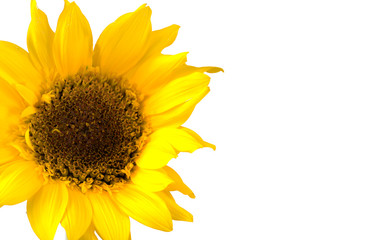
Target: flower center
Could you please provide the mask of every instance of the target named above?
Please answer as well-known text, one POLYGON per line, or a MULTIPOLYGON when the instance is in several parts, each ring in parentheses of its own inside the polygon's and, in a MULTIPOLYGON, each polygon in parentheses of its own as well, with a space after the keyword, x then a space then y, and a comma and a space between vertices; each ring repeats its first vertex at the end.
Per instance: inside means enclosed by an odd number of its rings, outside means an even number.
POLYGON ((125 170, 132 167, 141 147, 145 130, 145 124, 135 92, 121 86, 119 79, 111 79, 95 73, 86 73, 70 77, 56 83, 49 94, 51 97, 50 101, 42 101, 35 106, 38 110, 33 116, 30 123, 30 139, 36 155, 36 161, 45 168, 51 178, 66 181, 73 182, 77 185, 91 186, 105 184, 112 186, 118 182, 125 182, 129 180, 129 173, 125 170))

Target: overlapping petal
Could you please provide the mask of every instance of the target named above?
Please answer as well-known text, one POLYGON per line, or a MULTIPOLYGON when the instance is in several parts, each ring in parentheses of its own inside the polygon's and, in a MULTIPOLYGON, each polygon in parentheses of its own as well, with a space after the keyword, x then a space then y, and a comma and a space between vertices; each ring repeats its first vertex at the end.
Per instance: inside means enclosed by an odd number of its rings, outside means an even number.
POLYGON ((31 61, 28 53, 23 49, 12 43, 4 41, 0 41, 0 79, 4 80, 12 86, 15 86, 20 84, 25 86, 31 90, 38 95, 42 78, 41 74, 35 68, 31 61))
POLYGON ((128 71, 137 64, 139 60, 143 57, 147 49, 148 45, 149 36, 151 32, 151 24, 150 20, 151 14, 151 9, 145 5, 143 5, 134 12, 123 15, 105 29, 99 38, 95 46, 93 61, 94 66, 99 66, 102 72, 110 74, 122 75, 128 71))
POLYGON ((224 70, 217 67, 195 67, 182 64, 182 65, 174 69, 172 73, 168 78, 167 84, 156 93, 147 98, 144 104, 146 115, 149 115, 150 126, 154 129, 158 129, 164 127, 177 127, 185 123, 192 113, 198 103, 210 92, 208 85, 211 78, 203 72, 214 73, 224 70))
POLYGON ((15 89, 7 82, 0 78, 0 119, 2 119, 0 126, 0 143, 3 144, 9 143, 13 137, 12 136, 11 131, 13 127, 16 127, 19 122, 20 115, 24 109, 27 105, 25 101, 15 89))
POLYGON ((28 199, 36 193, 41 187, 43 183, 43 178, 35 170, 36 166, 34 162, 30 161, 19 160, 14 156, 15 152, 10 149, 6 150, 3 148, 2 154, 7 154, 9 158, 15 157, 10 161, 7 162, 7 163, 0 166, 0 206, 5 205, 11 205, 19 203, 24 201, 28 199), (3 152, 7 150, 7 153, 3 152))
POLYGON ((149 143, 145 146, 140 155, 136 160, 137 166, 148 169, 157 169, 161 168, 167 164, 171 159, 177 157, 177 153, 172 147, 169 142, 168 142, 163 138, 159 138, 159 132, 157 131, 151 134, 150 138, 149 143))
POLYGON ((164 231, 172 231, 172 219, 169 211, 167 207, 162 200, 153 193, 141 190, 140 188, 132 184, 128 184, 117 193, 113 194, 114 199, 123 212, 139 222, 149 227, 164 231))
POLYGON ((130 228, 130 224, 129 217, 122 212, 114 203, 110 198, 108 194, 104 193, 101 194, 97 193, 89 193, 88 197, 91 203, 93 210, 93 223, 98 233, 103 239, 108 240, 128 240, 129 236, 130 228))
POLYGON ((165 127, 176 127, 180 126, 185 123, 190 116, 194 110, 197 104, 209 93, 210 90, 209 87, 195 95, 189 100, 170 109, 164 112, 158 114, 150 115, 149 117, 150 125, 152 129, 157 129, 165 127))
POLYGON ((70 3, 66 0, 64 9, 59 18, 53 42, 53 51, 55 64, 59 73, 64 77, 77 73, 80 69, 88 67, 92 64, 92 54, 93 44, 92 35, 89 23, 79 8, 74 2, 70 3))
POLYGON ((15 148, 11 146, 4 145, 0 147, 0 167, 4 164, 8 163, 14 160, 16 160, 19 154, 19 153, 15 148))
POLYGON ((150 192, 156 192, 164 190, 166 187, 174 182, 167 174, 164 169, 145 169, 135 166, 132 170, 131 179, 133 183, 150 192))
POLYGON ((170 76, 172 72, 180 66, 184 65, 187 60, 187 53, 181 53, 176 55, 162 55, 160 54, 145 61, 128 76, 128 81, 140 92, 147 96, 149 96, 161 88, 171 80, 170 76))
POLYGON ((27 201, 27 214, 31 225, 36 235, 42 240, 51 240, 53 239, 58 226, 64 214, 68 201, 68 191, 65 185, 59 182, 45 184, 34 196, 27 201))
POLYGON ((35 95, 33 91, 32 91, 28 88, 26 86, 19 84, 17 84, 16 83, 15 88, 22 98, 27 102, 29 106, 33 106, 38 100, 37 96, 35 95))
POLYGON ((84 234, 79 240, 98 240, 97 236, 95 234, 95 229, 93 225, 94 224, 91 224, 84 234))
POLYGON ((163 49, 171 45, 175 40, 178 34, 178 29, 179 31, 180 26, 179 26, 175 24, 172 25, 162 29, 156 30, 152 32, 150 38, 149 47, 144 57, 145 58, 158 54, 160 54, 163 49))
POLYGON ((28 31, 27 38, 27 45, 31 59, 37 69, 42 69, 42 73, 48 76, 52 74, 55 68, 53 56, 52 47, 54 37, 54 33, 50 27, 48 21, 46 14, 37 8, 36 0, 31 0, 31 20, 28 31))
POLYGON ((92 217, 92 208, 89 199, 82 193, 78 190, 68 189, 68 194, 69 198, 67 207, 61 223, 65 230, 67 234, 68 240, 76 240, 80 239, 91 225, 92 217))
POLYGON ((150 135, 149 143, 145 147, 142 152, 140 156, 136 161, 138 166, 143 168, 152 169, 156 169, 164 167, 168 163, 171 158, 176 158, 179 152, 192 152, 200 148, 205 147, 209 147, 215 149, 214 145, 204 141, 200 136, 193 131, 184 127, 176 128, 172 127, 158 129, 150 135))
POLYGON ((210 81, 210 77, 204 74, 200 73, 194 73, 184 77, 176 79, 170 82, 163 88, 158 92, 153 95, 144 101, 144 113, 147 115, 153 115, 163 113, 183 103, 185 103, 206 90, 210 81))
POLYGON ((192 198, 195 198, 195 196, 192 190, 184 183, 182 179, 177 172, 170 167, 169 166, 165 166, 164 169, 165 171, 168 175, 173 181, 167 188, 166 190, 171 191, 178 191, 192 198))
POLYGON ((193 215, 178 205, 175 201, 175 200, 169 191, 161 191, 163 192, 158 192, 157 195, 164 201, 170 212, 173 220, 175 220, 191 222, 193 221, 193 215))

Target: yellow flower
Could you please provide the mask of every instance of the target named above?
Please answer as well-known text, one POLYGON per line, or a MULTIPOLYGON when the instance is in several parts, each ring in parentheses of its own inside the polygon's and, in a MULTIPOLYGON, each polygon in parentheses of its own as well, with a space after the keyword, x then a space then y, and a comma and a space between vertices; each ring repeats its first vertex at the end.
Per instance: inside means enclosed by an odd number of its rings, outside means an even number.
POLYGON ((105 29, 94 47, 89 23, 76 4, 65 1, 64 9, 59 18, 55 34, 50 28, 46 15, 37 8, 36 0, 31 1, 31 21, 27 37, 28 52, 9 42, 0 41, 0 118, 0 206, 16 204, 27 200, 27 214, 33 230, 41 240, 52 240, 60 222, 65 229, 69 239, 96 239, 95 231, 105 240, 115 240, 130 239, 130 217, 149 227, 165 231, 172 231, 172 220, 192 221, 192 215, 177 204, 169 191, 177 191, 194 198, 194 194, 183 182, 179 175, 166 164, 180 152, 191 152, 203 147, 216 148, 212 144, 205 142, 193 131, 181 126, 188 119, 196 105, 209 91, 209 78, 204 72, 213 73, 223 70, 216 67, 195 67, 186 65, 186 52, 175 55, 164 55, 160 52, 175 40, 179 28, 176 24, 160 30, 152 31, 150 19, 151 9, 144 4, 134 12, 123 15, 105 29))

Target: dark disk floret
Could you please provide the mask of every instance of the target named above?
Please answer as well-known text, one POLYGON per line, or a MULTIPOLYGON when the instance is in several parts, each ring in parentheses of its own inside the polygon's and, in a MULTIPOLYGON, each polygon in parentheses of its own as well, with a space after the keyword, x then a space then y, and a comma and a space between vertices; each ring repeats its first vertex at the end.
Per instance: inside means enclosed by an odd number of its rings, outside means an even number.
POLYGON ((40 101, 36 107, 38 111, 34 114, 30 122, 30 139, 36 155, 37 162, 45 167, 50 174, 52 178, 70 181, 79 184, 85 182, 89 184, 100 185, 104 183, 108 185, 129 180, 127 174, 123 171, 127 165, 134 164, 134 159, 138 155, 141 137, 144 132, 144 121, 136 95, 131 89, 127 89, 121 86, 120 81, 108 78, 95 73, 88 73, 74 76, 57 82, 48 94, 51 95, 50 101, 40 101))

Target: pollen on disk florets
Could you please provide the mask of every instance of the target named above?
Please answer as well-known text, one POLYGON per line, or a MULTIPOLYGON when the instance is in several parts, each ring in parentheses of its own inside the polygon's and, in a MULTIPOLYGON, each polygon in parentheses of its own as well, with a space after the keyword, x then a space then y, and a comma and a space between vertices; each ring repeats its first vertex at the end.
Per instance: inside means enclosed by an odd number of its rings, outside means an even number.
POLYGON ((30 140, 36 156, 35 158, 39 165, 43 166, 51 178, 58 179, 79 185, 98 186, 104 184, 111 186, 119 182, 125 182, 129 180, 129 174, 124 170, 134 165, 134 159, 138 156, 145 132, 145 124, 136 93, 130 89, 123 87, 118 79, 112 79, 93 72, 79 74, 56 82, 50 91, 50 100, 42 101, 36 105, 37 111, 31 118, 29 129, 30 140))

